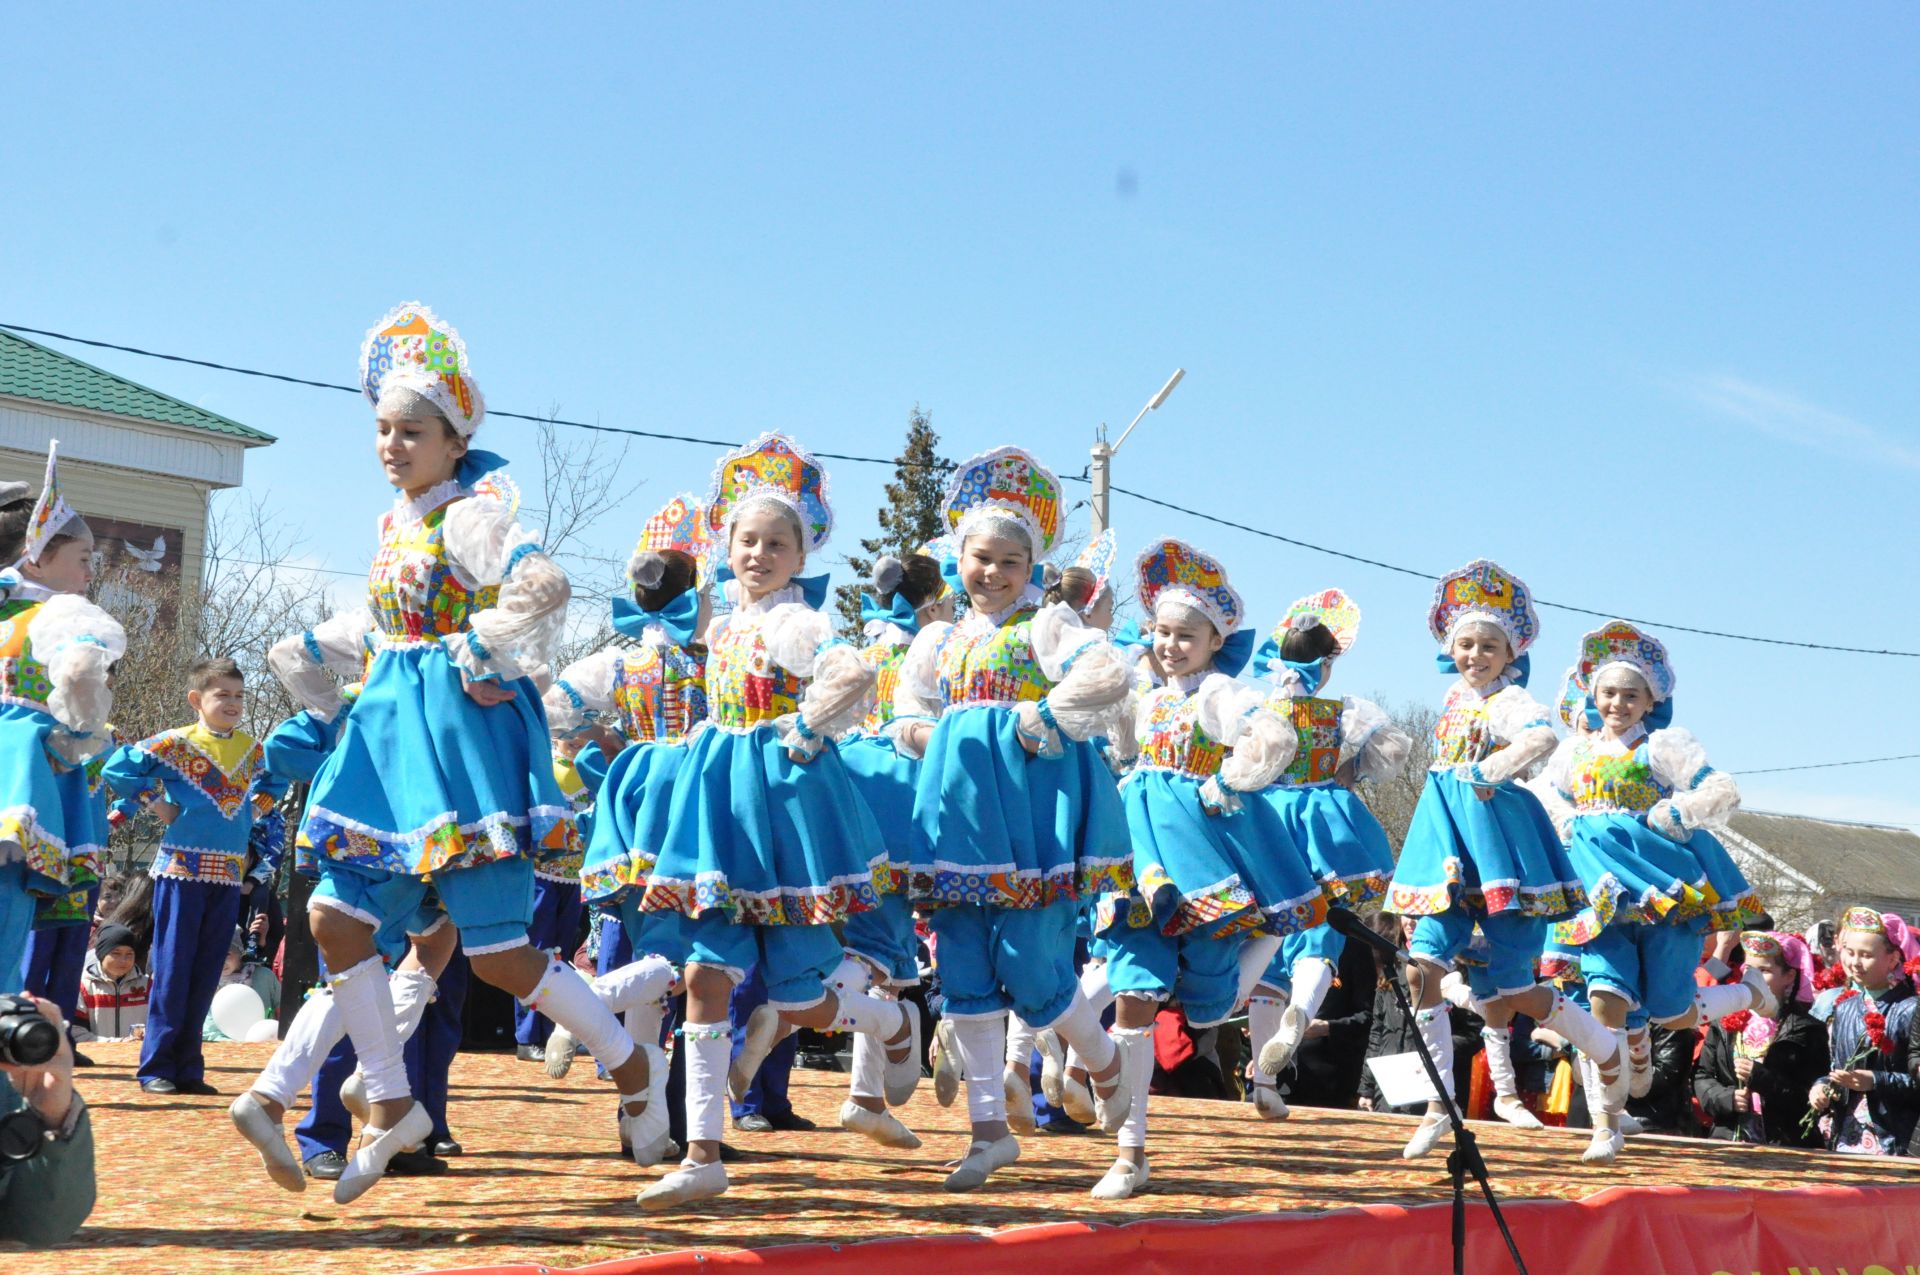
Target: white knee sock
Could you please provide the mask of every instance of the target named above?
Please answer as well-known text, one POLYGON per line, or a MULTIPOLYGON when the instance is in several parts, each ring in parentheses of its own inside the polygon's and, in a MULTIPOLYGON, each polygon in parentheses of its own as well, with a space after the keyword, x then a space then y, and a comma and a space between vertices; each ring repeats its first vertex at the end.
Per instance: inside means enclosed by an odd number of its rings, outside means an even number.
POLYGON ((1004 1122, 1006 1118, 1003 1078, 1003 1063, 1005 1051, 1005 1014, 993 1014, 981 1017, 950 1018, 966 1085, 970 1121, 975 1124, 1004 1122))
POLYGON ((1282 942, 1281 937, 1263 934, 1244 942, 1237 956, 1237 984, 1235 1009, 1247 1003, 1278 952, 1282 942))
POLYGON ((668 1005, 666 998, 639 1004, 625 1010, 620 1016, 630 1038, 638 1045, 659 1045, 668 1005))
POLYGON ((1257 1063, 1262 1047, 1277 1034, 1281 1017, 1290 1001, 1285 994, 1266 995, 1257 993, 1249 999, 1248 1009, 1250 1044, 1250 1056, 1254 1060, 1253 1081, 1258 1084, 1275 1085, 1277 1078, 1260 1070, 1257 1063))
POLYGON ((683 1043, 687 1050, 685 1101, 687 1135, 690 1142, 720 1142, 723 1135, 727 1075, 732 1044, 729 1022, 711 1024, 686 1023, 682 1030, 683 1043))
POLYGON ((1502 1028, 1484 1027, 1482 1033, 1490 1077, 1496 1097, 1518 1097, 1516 1074, 1511 1053, 1512 1030, 1510 1025, 1502 1028))
POLYGON ((866 962, 850 956, 843 956, 841 961, 825 980, 826 988, 838 995, 861 994, 870 990, 872 983, 872 969, 866 962))
MULTIPOLYGON (((1096 1018, 1117 1001, 1108 979, 1108 967, 1106 962, 1091 962, 1083 968, 1079 980, 1080 992, 1094 1012, 1096 1018)), ((1085 1070, 1088 1062, 1073 1046, 1072 1041, 1067 1041, 1065 1068, 1069 1070, 1085 1070)))
POLYGON ((294 1102, 343 1035, 345 1030, 331 991, 323 987, 305 1000, 288 1026, 286 1036, 251 1087, 252 1092, 287 1107, 294 1102))
POLYGON ((333 998, 343 1026, 354 1045, 370 1103, 408 1098, 410 1093, 398 1031, 392 988, 380 957, 372 956, 330 980, 333 998))
POLYGON ((1310 1022, 1316 1017, 1332 984, 1334 971, 1332 965, 1323 958, 1309 957, 1295 962, 1292 971, 1293 985, 1292 1000, 1310 1022))
POLYGON ((1124 1149, 1144 1149, 1146 1144, 1149 1091, 1154 1069, 1154 1046, 1155 1026, 1151 1025, 1139 1028, 1114 1028, 1113 1035, 1115 1045, 1127 1055, 1131 1100, 1127 1116, 1117 1135, 1117 1145, 1124 1149))
POLYGON ((1609 1057, 1609 1052, 1614 1046, 1614 1034, 1590 1013, 1556 990, 1553 1008, 1541 1022, 1541 1026, 1565 1038, 1579 1051, 1603 1060, 1609 1057))
POLYGON ((838 1005, 833 1025, 836 1030, 876 1036, 883 1042, 898 1036, 906 1022, 904 1009, 895 1001, 878 998, 868 992, 847 992, 838 993, 838 1005))
POLYGON ((1417 1028, 1433 1057, 1443 1085, 1442 1100, 1452 1101, 1454 1090, 1454 1045, 1450 1020, 1450 1006, 1443 1001, 1432 1009, 1417 1011, 1415 1016, 1417 1028))
POLYGON ((1100 1023, 1099 1013, 1078 989, 1065 1012, 1048 1025, 1081 1056, 1091 1075, 1107 1072, 1115 1057, 1115 1046, 1100 1023))
POLYGON ((1700 1025, 1704 1028, 1716 1022, 1723 1017, 1739 1011, 1750 1011, 1754 1005, 1754 997, 1750 988, 1741 982, 1729 985, 1716 985, 1698 988, 1695 994, 1695 1003, 1700 1019, 1700 1025))
POLYGON ((617 1018, 582 975, 570 965, 552 959, 535 990, 520 1003, 530 1010, 543 1014, 561 1026, 589 1050, 598 1062, 610 1070, 623 1064, 631 1055, 635 1046, 617 1018))
MULTIPOLYGON (((629 964, 600 975, 592 980, 593 991, 613 1012, 620 1013, 644 1004, 663 1000, 673 980, 674 972, 671 963, 659 955, 649 954, 629 964)), ((656 1043, 657 1037, 646 1043, 656 1043)))
POLYGON ((411 1038, 422 1020, 427 1007, 435 997, 437 986, 435 979, 420 969, 402 969, 391 973, 389 980, 392 987, 398 1036, 403 1045, 411 1038))
POLYGON ((1008 1066, 1030 1067, 1033 1053, 1036 1047, 1037 1031, 1016 1014, 1010 1014, 1007 1035, 1005 1061, 1008 1066))
POLYGON ((856 1033, 853 1037, 849 1092, 855 1098, 884 1100, 886 1059, 885 1047, 878 1037, 869 1033, 856 1033))

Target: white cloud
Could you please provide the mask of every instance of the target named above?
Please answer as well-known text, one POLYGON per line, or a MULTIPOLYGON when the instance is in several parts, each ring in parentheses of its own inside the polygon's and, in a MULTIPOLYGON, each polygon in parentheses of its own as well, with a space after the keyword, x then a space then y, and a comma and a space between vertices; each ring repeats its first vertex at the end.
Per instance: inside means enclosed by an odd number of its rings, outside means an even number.
POLYGON ((1767 435, 1837 453, 1862 457, 1920 471, 1920 448, 1845 415, 1779 390, 1728 374, 1718 373, 1689 376, 1676 384, 1680 392, 1714 413, 1767 435))

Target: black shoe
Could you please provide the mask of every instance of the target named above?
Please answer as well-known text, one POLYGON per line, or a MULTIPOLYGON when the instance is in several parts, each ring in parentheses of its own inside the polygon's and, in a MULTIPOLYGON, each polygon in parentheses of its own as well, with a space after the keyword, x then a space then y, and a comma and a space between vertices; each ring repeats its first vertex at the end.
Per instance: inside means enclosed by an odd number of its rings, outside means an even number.
POLYGON ((788 1112, 783 1115, 771 1117, 770 1122, 774 1130, 783 1132, 796 1131, 812 1131, 818 1127, 814 1122, 794 1112, 788 1112))
POLYGON ((218 1090, 204 1080, 176 1082, 177 1091, 182 1094, 198 1096, 214 1096, 219 1094, 218 1090))
POLYGON ((450 1169, 445 1160, 439 1158, 428 1148, 423 1146, 410 1151, 401 1151, 390 1160, 386 1171, 386 1175, 399 1177, 432 1176, 444 1174, 450 1169))
POLYGON ((768 1117, 757 1113, 734 1119, 733 1126, 736 1131, 743 1132, 763 1133, 774 1131, 775 1127, 772 1121, 768 1117))
POLYGON ((89 1067, 97 1065, 93 1059, 76 1049, 73 1052, 73 1064, 78 1067, 89 1067))
POLYGON ((546 1057, 544 1046, 539 1045, 518 1045, 515 1054, 516 1060, 524 1062, 544 1062, 546 1057))
POLYGON ((738 1149, 729 1144, 722 1142, 720 1146, 719 1157, 722 1163, 732 1163, 738 1161, 742 1154, 738 1149))
POLYGON ((335 1181, 341 1177, 347 1162, 345 1157, 337 1152, 327 1150, 316 1154, 304 1161, 304 1168, 308 1177, 318 1180, 335 1181))
POLYGON ((160 1095, 173 1095, 181 1093, 182 1089, 171 1080, 164 1078, 157 1078, 140 1082, 140 1087, 145 1093, 160 1095))
POLYGON ((450 1138, 434 1142, 431 1147, 432 1154, 438 1157, 453 1157, 463 1155, 464 1150, 461 1144, 450 1138))

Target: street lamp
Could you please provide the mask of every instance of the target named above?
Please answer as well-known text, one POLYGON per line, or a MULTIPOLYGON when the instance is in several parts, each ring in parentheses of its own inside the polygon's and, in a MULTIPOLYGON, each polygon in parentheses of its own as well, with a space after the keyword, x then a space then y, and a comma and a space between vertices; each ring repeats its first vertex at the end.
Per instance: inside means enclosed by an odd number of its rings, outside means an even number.
POLYGON ((1158 409, 1185 375, 1184 368, 1178 368, 1142 408, 1116 442, 1108 444, 1103 424, 1092 448, 1089 475, 1092 489, 1091 502, 1092 533, 1097 536, 1108 527, 1111 484, 1110 461, 1147 413, 1158 409))

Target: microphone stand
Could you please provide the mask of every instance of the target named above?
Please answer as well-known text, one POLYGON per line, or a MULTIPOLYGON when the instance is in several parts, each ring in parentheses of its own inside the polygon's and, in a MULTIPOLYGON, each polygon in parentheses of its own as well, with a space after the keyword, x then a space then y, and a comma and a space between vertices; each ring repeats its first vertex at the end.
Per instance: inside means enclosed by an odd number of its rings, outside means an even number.
POLYGON ((1452 1187, 1451 1233, 1454 1275, 1464 1275, 1466 1244, 1466 1176, 1471 1173, 1482 1191, 1519 1275, 1529 1274, 1512 1233, 1501 1212, 1474 1134, 1467 1126, 1422 1034, 1405 984, 1406 960, 1396 947, 1393 957, 1399 966, 1399 976, 1390 981, 1407 1020, 1415 1025, 1414 1042, 1434 1089, 1445 1106, 1455 1144, 1447 1159, 1452 1187))

